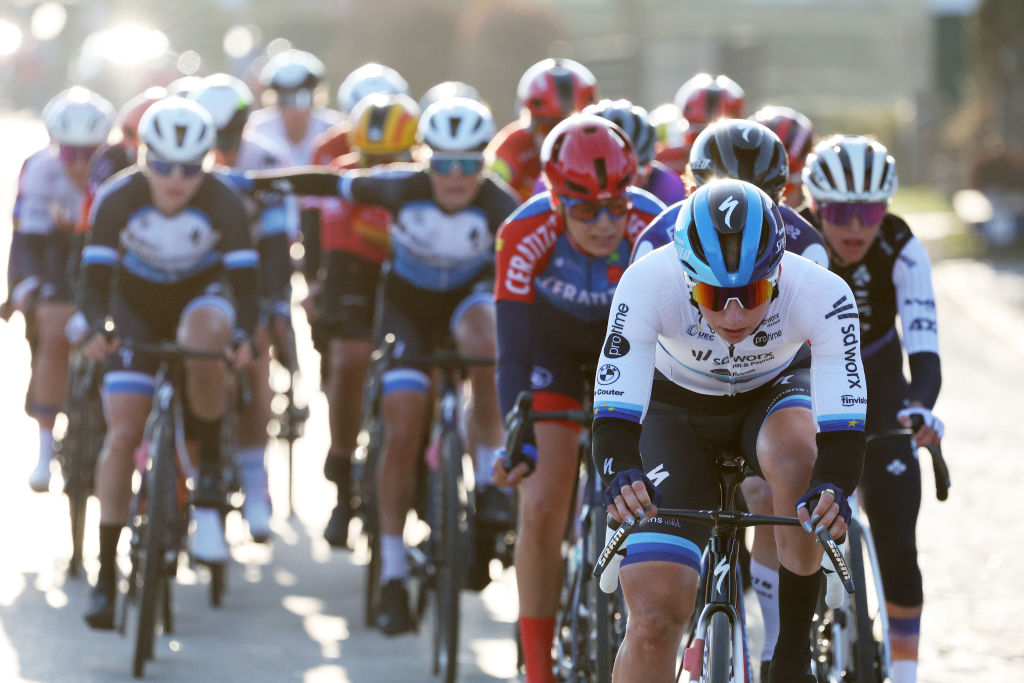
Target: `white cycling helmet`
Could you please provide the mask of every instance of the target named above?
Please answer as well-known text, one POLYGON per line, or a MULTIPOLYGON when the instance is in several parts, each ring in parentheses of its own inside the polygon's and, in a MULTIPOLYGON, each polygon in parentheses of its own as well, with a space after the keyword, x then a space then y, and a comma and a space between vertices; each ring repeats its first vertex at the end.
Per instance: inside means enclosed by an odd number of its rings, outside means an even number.
POLYGON ((836 135, 817 144, 807 159, 802 179, 816 203, 882 202, 892 197, 898 186, 894 159, 881 143, 859 135, 836 135))
POLYGON ((253 105, 254 99, 252 92, 242 80, 225 73, 217 73, 203 79, 198 89, 191 94, 189 98, 197 102, 209 112, 218 131, 227 129, 241 131, 253 105))
POLYGON ((141 142, 145 144, 148 152, 166 161, 180 163, 194 162, 203 158, 214 145, 216 137, 216 129, 211 115, 197 102, 175 96, 171 96, 157 102, 147 110, 140 121, 139 134, 141 142))
POLYGON ((58 94, 48 102, 42 113, 42 118, 53 141, 60 145, 94 147, 104 143, 113 125, 116 113, 111 103, 99 95, 83 87, 75 86, 58 94))
POLYGON ((398 94, 409 95, 408 83, 395 69, 375 62, 370 62, 355 69, 345 78, 339 87, 337 94, 337 101, 340 110, 347 113, 352 111, 357 103, 366 96, 373 93, 398 94))
POLYGON ((462 97, 453 97, 435 102, 421 116, 418 129, 422 142, 434 151, 453 152, 482 151, 497 131, 490 109, 478 101, 462 97))
POLYGON ((309 52, 293 49, 279 53, 269 60, 260 72, 260 82, 266 88, 274 90, 282 90, 315 89, 324 76, 325 68, 323 62, 309 52))

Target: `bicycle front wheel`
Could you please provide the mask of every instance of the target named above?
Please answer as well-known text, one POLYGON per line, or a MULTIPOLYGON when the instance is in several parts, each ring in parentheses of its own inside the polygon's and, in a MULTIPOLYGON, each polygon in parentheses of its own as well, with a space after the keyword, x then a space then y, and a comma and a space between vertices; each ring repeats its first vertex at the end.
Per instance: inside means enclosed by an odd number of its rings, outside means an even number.
POLYGON ((460 620, 460 600, 465 568, 468 564, 464 549, 470 548, 469 527, 470 523, 469 502, 463 476, 463 447, 459 434, 452 432, 444 436, 441 446, 440 465, 435 475, 440 477, 440 509, 436 518, 440 525, 439 542, 435 547, 436 576, 434 636, 435 674, 440 676, 446 683, 455 681, 457 676, 460 620))
POLYGON ((732 656, 732 627, 727 613, 718 610, 712 615, 708 629, 705 648, 706 663, 705 670, 707 675, 705 680, 709 683, 727 683, 731 682, 732 656))
POLYGON ((156 426, 152 443, 150 467, 145 474, 148 478, 146 510, 146 520, 143 530, 143 543, 141 557, 141 569, 136 578, 142 582, 137 589, 139 608, 136 642, 133 663, 133 675, 137 678, 143 675, 146 661, 153 657, 157 614, 162 609, 166 609, 164 602, 168 577, 165 554, 167 550, 167 531, 173 518, 173 509, 176 504, 175 459, 173 429, 168 420, 163 420, 156 426))
POLYGON ((884 623, 885 617, 885 603, 879 577, 873 572, 869 575, 867 571, 869 556, 865 551, 867 539, 865 529, 857 523, 851 523, 849 530, 848 562, 855 586, 853 598, 855 630, 856 636, 854 656, 856 667, 854 680, 858 683, 881 683, 888 677, 884 623))

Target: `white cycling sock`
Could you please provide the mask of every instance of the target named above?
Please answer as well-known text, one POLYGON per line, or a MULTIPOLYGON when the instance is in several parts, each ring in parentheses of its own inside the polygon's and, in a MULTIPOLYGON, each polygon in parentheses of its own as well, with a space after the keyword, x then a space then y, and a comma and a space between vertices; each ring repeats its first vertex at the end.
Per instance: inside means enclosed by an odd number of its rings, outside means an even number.
POLYGON ((478 445, 476 449, 474 465, 476 488, 493 483, 493 468, 496 458, 496 452, 498 447, 494 446, 478 445))
POLYGON ((395 579, 404 579, 409 575, 409 570, 404 541, 402 535, 381 535, 381 583, 383 584, 395 579))
POLYGON ((917 679, 917 660, 893 660, 891 670, 891 677, 892 683, 916 683, 917 679))
POLYGON ((53 445, 54 441, 51 428, 39 427, 39 461, 48 463, 53 457, 53 445))
POLYGON ((777 570, 773 570, 761 564, 752 558, 750 565, 750 571, 753 588, 756 592, 761 611, 764 624, 764 642, 761 655, 761 660, 766 661, 772 658, 779 633, 779 575, 777 570))
POLYGON ((241 471, 245 493, 249 495, 267 495, 268 484, 265 463, 265 449, 261 446, 239 448, 236 454, 236 461, 241 471))

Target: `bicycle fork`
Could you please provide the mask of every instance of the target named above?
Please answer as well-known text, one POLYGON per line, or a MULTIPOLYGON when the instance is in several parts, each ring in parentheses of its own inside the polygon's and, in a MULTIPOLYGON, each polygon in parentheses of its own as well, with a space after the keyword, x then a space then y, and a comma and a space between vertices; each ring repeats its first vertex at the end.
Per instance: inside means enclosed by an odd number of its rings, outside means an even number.
POLYGON ((721 538, 713 536, 706 547, 702 559, 703 606, 693 633, 692 644, 684 651, 683 668, 692 683, 705 681, 704 661, 708 627, 712 616, 717 612, 726 612, 732 629, 731 637, 732 641, 733 665, 730 681, 734 683, 753 683, 753 674, 749 659, 749 648, 745 623, 744 607, 740 590, 741 582, 737 571, 738 540, 734 538, 721 538), (742 675, 737 678, 737 668, 742 668, 742 675))

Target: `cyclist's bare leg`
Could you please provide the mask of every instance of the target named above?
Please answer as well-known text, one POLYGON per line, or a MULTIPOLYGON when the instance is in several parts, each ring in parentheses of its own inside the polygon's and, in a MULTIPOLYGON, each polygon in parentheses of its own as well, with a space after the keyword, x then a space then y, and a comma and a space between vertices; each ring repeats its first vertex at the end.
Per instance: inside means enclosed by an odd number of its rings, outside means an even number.
MULTIPOLYGON (((774 514, 784 516, 794 516, 796 501, 808 488, 817 451, 815 438, 816 428, 812 412, 805 408, 786 408, 774 412, 765 420, 757 439, 758 461, 771 490, 774 514)), ((777 526, 775 532, 779 561, 793 573, 806 576, 818 571, 822 551, 815 538, 799 527, 777 526)))
MULTIPOLYGON (((472 389, 472 402, 471 419, 467 426, 468 445, 471 452, 475 454, 486 448, 490 453, 500 447, 503 439, 503 430, 498 403, 494 366, 479 366, 470 368, 468 374, 472 389)), ((456 323, 455 339, 460 354, 481 357, 494 357, 496 353, 496 322, 493 304, 479 304, 468 308, 456 323)), ((483 475, 483 481, 490 481, 492 462, 482 463, 477 461, 478 476, 483 475)))
POLYGON ((33 490, 42 492, 48 489, 50 478, 50 466, 53 456, 53 443, 52 432, 56 416, 64 402, 70 348, 63 329, 73 313, 73 307, 70 303, 57 301, 40 301, 33 316, 34 324, 35 347, 32 354, 32 371, 28 394, 28 413, 38 423, 39 435, 38 459, 29 479, 29 483, 33 490))
POLYGON ((539 423, 534 425, 538 454, 536 470, 519 485, 520 507, 517 539, 514 558, 519 599, 520 633, 527 679, 541 681, 551 680, 552 662, 551 651, 563 575, 561 545, 569 513, 570 496, 565 494, 575 485, 579 466, 577 458, 578 430, 554 423, 539 423))
POLYGON ((255 357, 245 368, 248 376, 249 400, 247 404, 238 402, 237 440, 238 444, 235 459, 241 474, 241 483, 245 496, 242 508, 243 515, 255 540, 264 542, 270 535, 269 521, 271 514, 267 472, 265 462, 266 445, 268 440, 267 427, 271 411, 272 392, 269 384, 270 336, 266 326, 258 326, 252 338, 255 357))
POLYGON ((519 485, 520 499, 519 531, 515 551, 515 563, 519 593, 519 607, 521 615, 533 617, 554 615, 558 608, 562 574, 561 544, 569 512, 570 496, 566 494, 575 485, 578 469, 577 456, 578 432, 565 426, 552 423, 539 423, 534 426, 538 451, 537 467, 534 472, 519 485))
POLYGON ((40 301, 37 306, 35 314, 38 336, 33 361, 30 404, 34 406, 44 406, 53 408, 52 414, 36 416, 41 428, 52 429, 55 413, 64 403, 70 347, 63 330, 74 311, 72 303, 57 301, 40 301))
MULTIPOLYGON (((184 361, 186 373, 186 397, 189 408, 196 417, 208 421, 218 420, 224 416, 228 403, 229 373, 223 362, 218 359, 199 359, 191 358, 184 361)), ((177 342, 185 348, 215 352, 224 349, 231 337, 232 321, 220 307, 203 305, 187 309, 183 314, 177 331, 177 342)))
POLYGON ((642 681, 653 683, 666 683, 674 680, 677 651, 687 622, 694 608, 698 581, 697 571, 687 566, 673 562, 653 561, 621 566, 620 580, 629 616, 624 640, 618 651, 613 671, 613 681, 620 683, 631 681, 642 681))
MULTIPOLYGON (((750 580, 758 600, 764 625, 764 637, 760 657, 761 661, 767 663, 771 658, 779 630, 778 577, 779 564, 773 528, 760 526, 753 529, 753 540, 751 551, 750 580)), ((750 513, 769 515, 774 513, 771 490, 764 479, 752 476, 745 479, 741 486, 750 513)))
POLYGON ((377 486, 381 532, 385 536, 402 536, 407 513, 413 502, 416 489, 416 460, 419 456, 424 434, 427 405, 427 395, 418 391, 394 391, 382 398, 382 411, 386 427, 382 460, 379 464, 377 486))
POLYGON ((331 439, 331 456, 348 459, 355 447, 362 420, 362 390, 368 370, 373 347, 369 340, 341 339, 331 339, 329 347, 330 369, 326 390, 329 407, 329 424, 331 439))
POLYGON ((240 405, 238 416, 238 432, 237 436, 239 448, 265 448, 268 440, 267 425, 270 417, 272 393, 269 383, 269 355, 270 343, 268 331, 261 325, 253 335, 254 360, 245 368, 249 374, 250 400, 248 405, 240 405))
MULTIPOLYGON (((774 680, 802 680, 809 662, 809 639, 810 627, 820 588, 820 563, 822 551, 814 535, 807 533, 800 527, 777 526, 775 533, 781 567, 779 573, 779 633, 771 664, 774 680)), ((817 452, 815 436, 816 427, 811 409, 794 407, 776 410, 764 421, 757 440, 758 461, 772 492, 774 513, 781 516, 794 516, 796 501, 808 488, 817 452)))
POLYGON ((146 420, 152 405, 152 396, 131 393, 104 394, 104 410, 107 422, 107 431, 97 464, 96 481, 96 494, 100 503, 100 524, 122 526, 128 521, 131 492, 131 480, 134 469, 134 454, 142 440, 146 420))

